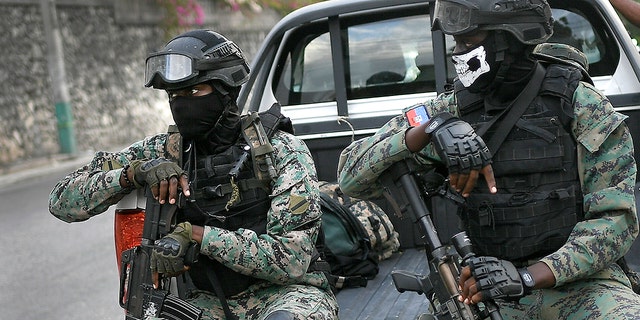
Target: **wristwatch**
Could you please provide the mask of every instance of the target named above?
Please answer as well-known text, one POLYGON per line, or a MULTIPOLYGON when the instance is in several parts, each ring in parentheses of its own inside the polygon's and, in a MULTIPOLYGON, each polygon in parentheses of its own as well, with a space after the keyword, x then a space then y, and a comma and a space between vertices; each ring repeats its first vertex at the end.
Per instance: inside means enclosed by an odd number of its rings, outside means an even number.
POLYGON ((518 271, 522 280, 524 291, 525 289, 525 294, 529 293, 533 290, 535 285, 535 281, 531 274, 528 270, 527 268, 520 268, 522 269, 518 269, 518 271))

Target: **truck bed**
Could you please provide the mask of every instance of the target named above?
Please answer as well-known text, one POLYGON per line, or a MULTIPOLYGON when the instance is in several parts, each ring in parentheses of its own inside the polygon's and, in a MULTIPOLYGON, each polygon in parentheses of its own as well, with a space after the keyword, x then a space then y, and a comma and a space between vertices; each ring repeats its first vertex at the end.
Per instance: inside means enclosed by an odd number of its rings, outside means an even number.
MULTIPOLYGON (((369 281, 367 287, 357 288, 349 288, 341 290, 336 296, 340 307, 339 315, 341 320, 370 319, 380 320, 385 319, 416 319, 419 315, 427 312, 429 307, 426 297, 413 292, 407 292, 401 293, 397 291, 391 277, 391 272, 395 270, 404 270, 423 275, 428 274, 429 270, 425 249, 419 247, 404 248, 388 259, 380 262, 378 275, 373 279, 369 281)), ((395 216, 389 216, 401 233, 401 239, 408 243, 414 243, 419 236, 407 221, 399 221, 395 216)), ((629 265, 635 272, 640 272, 640 257, 633 252, 640 252, 640 241, 636 240, 626 258, 629 265)), ((636 204, 640 208, 640 182, 636 186, 636 204)), ((452 221, 441 221, 439 222, 451 225, 452 221)))
POLYGON ((425 296, 412 292, 401 293, 397 291, 391 277, 391 270, 404 270, 427 275, 428 269, 425 250, 412 248, 394 254, 391 258, 381 261, 379 273, 375 278, 369 281, 366 287, 358 288, 346 288, 337 293, 337 299, 340 306, 339 316, 341 320, 366 319, 416 319, 419 315, 428 311, 428 303, 425 296))

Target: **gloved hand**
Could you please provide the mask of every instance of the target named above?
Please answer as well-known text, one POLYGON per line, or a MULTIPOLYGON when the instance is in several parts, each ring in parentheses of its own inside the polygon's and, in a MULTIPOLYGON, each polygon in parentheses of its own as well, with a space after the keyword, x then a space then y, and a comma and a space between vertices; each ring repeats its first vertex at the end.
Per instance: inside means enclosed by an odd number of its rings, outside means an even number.
POLYGON ((482 293, 482 299, 518 299, 529 293, 531 289, 524 285, 519 271, 511 262, 493 257, 474 257, 469 260, 468 264, 472 274, 476 281, 476 287, 478 291, 482 293))
POLYGON ((184 257, 191 246, 195 246, 196 242, 192 238, 192 225, 188 222, 183 222, 178 224, 172 232, 163 238, 156 241, 151 257, 151 271, 173 276, 185 271, 184 257))
POLYGON ((476 134, 472 127, 466 122, 458 118, 447 112, 443 112, 433 117, 425 129, 426 133, 431 135, 431 141, 434 146, 436 151, 447 167, 450 173, 458 173, 467 174, 472 170, 478 170, 491 163, 491 153, 482 138, 476 134))
POLYGON ((133 182, 136 188, 141 188, 147 185, 153 187, 159 184, 159 182, 174 176, 179 177, 187 173, 175 163, 163 158, 156 158, 158 159, 146 160, 135 160, 130 163, 131 168, 133 169, 134 177, 133 182))

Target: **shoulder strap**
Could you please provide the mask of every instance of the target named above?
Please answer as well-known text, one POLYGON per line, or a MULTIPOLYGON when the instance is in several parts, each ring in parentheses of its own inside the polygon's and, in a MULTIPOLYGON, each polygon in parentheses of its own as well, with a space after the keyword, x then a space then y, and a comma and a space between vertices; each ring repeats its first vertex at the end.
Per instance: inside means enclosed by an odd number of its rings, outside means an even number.
POLYGON ((536 68, 532 77, 525 88, 516 98, 503 112, 496 116, 490 121, 476 131, 477 134, 481 136, 488 131, 489 128, 495 124, 497 120, 504 117, 496 131, 491 137, 487 145, 492 153, 495 154, 506 138, 507 135, 539 92, 541 86, 545 75, 545 69, 540 63, 536 63, 536 68))
POLYGON ((289 133, 294 134, 292 123, 290 118, 284 116, 281 112, 281 107, 279 103, 274 103, 269 109, 263 112, 259 113, 266 134, 270 139, 273 135, 276 130, 281 130, 289 133))
POLYGON ((182 137, 178 130, 177 126, 174 124, 168 127, 167 134, 167 140, 165 143, 165 158, 166 158, 176 163, 182 167, 183 165, 183 152, 182 137))

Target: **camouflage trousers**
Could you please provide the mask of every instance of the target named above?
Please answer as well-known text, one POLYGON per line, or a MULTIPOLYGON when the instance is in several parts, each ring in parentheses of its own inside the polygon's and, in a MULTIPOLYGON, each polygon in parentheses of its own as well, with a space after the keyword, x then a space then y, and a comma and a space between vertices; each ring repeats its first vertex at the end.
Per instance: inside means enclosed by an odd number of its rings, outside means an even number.
POLYGON ((606 319, 611 320, 640 319, 640 296, 632 291, 630 284, 620 269, 615 266, 586 279, 551 289, 534 290, 530 295, 524 297, 517 302, 510 302, 498 301, 503 319, 526 320, 540 320, 545 319, 553 320, 562 319, 569 320, 606 319))
MULTIPOLYGON (((257 288, 251 287, 242 293, 227 299, 229 307, 239 320, 261 320, 273 312, 280 310, 288 311, 294 314, 296 320, 329 320, 338 319, 338 305, 333 293, 313 286, 303 285, 289 285, 285 286, 271 285, 272 286, 257 288)), ((223 309, 219 300, 214 293, 206 291, 196 291, 188 301, 192 304, 204 310, 202 320, 216 320, 225 318, 223 309)))

